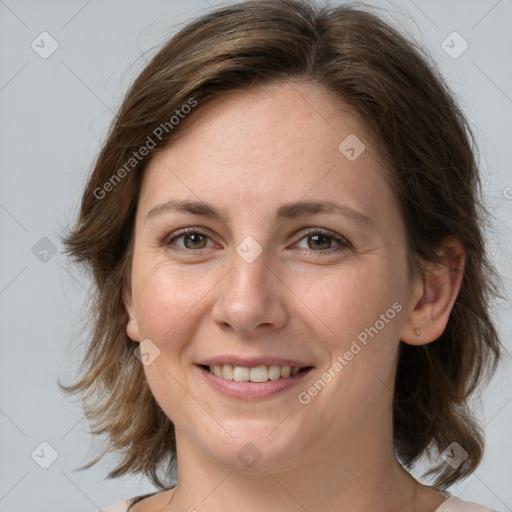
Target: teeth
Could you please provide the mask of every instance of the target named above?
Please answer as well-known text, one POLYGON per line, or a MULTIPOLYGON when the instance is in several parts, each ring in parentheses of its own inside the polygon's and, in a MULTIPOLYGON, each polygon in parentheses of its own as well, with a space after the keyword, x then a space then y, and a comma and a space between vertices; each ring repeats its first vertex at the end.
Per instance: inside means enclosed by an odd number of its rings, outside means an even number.
MULTIPOLYGON (((222 371, 222 377, 227 380, 233 380, 233 377, 234 369, 232 365, 222 365, 224 366, 220 366, 222 371)), ((212 367, 210 365, 210 372, 212 367)))
POLYGON ((224 365, 212 365, 208 367, 210 372, 227 380, 232 380, 242 382, 256 382, 261 383, 270 380, 276 380, 280 378, 287 378, 295 375, 302 369, 297 366, 292 367, 288 366, 271 365, 269 366, 263 365, 251 368, 246 367, 234 366, 228 364, 224 365))
POLYGON ((250 379, 250 369, 246 367, 239 367, 235 366, 233 370, 233 380, 243 382, 249 381, 250 379))
POLYGON ((291 376, 291 367, 289 366, 283 366, 280 371, 281 375, 281 377, 286 378, 291 376))
POLYGON ((281 370, 280 366, 276 365, 272 365, 268 367, 268 376, 270 380, 276 380, 280 378, 281 376, 281 370))
POLYGON ((248 380, 252 382, 265 382, 269 379, 269 375, 267 366, 263 365, 262 366, 254 367, 250 369, 250 372, 248 380))

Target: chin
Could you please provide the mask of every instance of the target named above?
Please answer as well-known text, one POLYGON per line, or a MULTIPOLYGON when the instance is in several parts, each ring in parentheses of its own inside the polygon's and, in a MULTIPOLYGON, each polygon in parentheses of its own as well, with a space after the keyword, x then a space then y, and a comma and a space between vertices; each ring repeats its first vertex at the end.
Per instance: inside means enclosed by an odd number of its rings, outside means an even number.
POLYGON ((251 421, 245 420, 230 426, 224 425, 231 435, 222 430, 223 434, 221 439, 216 439, 214 434, 200 443, 207 452, 214 458, 237 471, 272 471, 300 455, 308 443, 300 429, 295 430, 296 436, 291 434, 289 424, 285 429, 283 425, 278 426, 281 420, 274 422, 251 421), (215 440, 213 445, 211 440, 215 440))

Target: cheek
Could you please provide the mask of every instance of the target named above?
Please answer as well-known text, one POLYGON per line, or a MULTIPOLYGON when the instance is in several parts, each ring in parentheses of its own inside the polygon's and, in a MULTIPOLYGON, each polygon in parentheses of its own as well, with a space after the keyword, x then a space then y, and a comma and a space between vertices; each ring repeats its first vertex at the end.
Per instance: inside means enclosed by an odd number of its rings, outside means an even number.
POLYGON ((354 335, 375 323, 401 296, 396 281, 385 263, 376 259, 359 268, 353 267, 327 274, 323 277, 313 276, 309 279, 304 276, 297 295, 303 296, 303 303, 310 311, 309 316, 316 316, 327 332, 341 339, 347 339, 347 335, 354 335))
POLYGON ((167 338, 173 338, 173 331, 182 330, 191 324, 190 320, 201 306, 201 302, 205 299, 215 283, 211 272, 206 272, 198 267, 194 271, 179 269, 165 262, 156 261, 152 263, 146 259, 144 265, 140 265, 134 272, 133 279, 135 299, 137 305, 136 313, 142 337, 153 339, 156 343, 162 342, 167 338))
POLYGON ((394 272, 404 266, 396 266, 396 260, 375 257, 343 271, 332 273, 325 279, 317 279, 305 282, 301 294, 305 299, 304 313, 314 320, 318 326, 316 343, 323 344, 331 359, 326 365, 331 365, 341 357, 345 377, 364 386, 370 370, 384 382, 389 378, 389 371, 393 365, 399 343, 401 312, 404 308, 403 303, 403 291, 404 277, 394 272), (391 265, 388 261, 395 261, 391 265))
POLYGON ((146 258, 138 260, 138 266, 134 265, 133 280, 133 288, 136 301, 136 314, 142 339, 150 339, 158 349, 158 356, 148 365, 143 366, 148 384, 157 403, 172 421, 183 426, 194 424, 195 416, 201 416, 190 396, 186 370, 181 363, 186 357, 187 347, 196 334, 204 298, 213 287, 211 273, 199 272, 199 267, 193 272, 178 269, 156 258, 146 258))

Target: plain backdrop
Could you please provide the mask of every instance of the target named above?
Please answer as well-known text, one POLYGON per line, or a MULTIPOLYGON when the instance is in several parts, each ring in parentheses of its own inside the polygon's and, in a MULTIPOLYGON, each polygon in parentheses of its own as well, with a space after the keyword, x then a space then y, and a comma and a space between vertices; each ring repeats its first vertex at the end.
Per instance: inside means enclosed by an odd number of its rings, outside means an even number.
MULTIPOLYGON (((149 481, 132 475, 108 481, 105 474, 114 467, 115 458, 111 455, 89 470, 75 471, 96 453, 100 445, 88 433, 89 425, 78 402, 59 393, 57 378, 70 384, 76 371, 85 339, 80 327, 89 282, 62 254, 61 232, 76 216, 82 188, 112 119, 129 85, 159 45, 191 18, 222 3, 211 0, 168 1, 59 0, 48 1, 0 0, 0 162, 0 216, 1 238, 0 273, 0 512, 50 511, 55 512, 92 512, 115 501, 154 490, 149 481)), ((492 256, 510 292, 512 229, 512 30, 512 2, 508 0, 401 0, 393 2, 374 1, 367 4, 387 8, 387 19, 421 42, 432 54, 474 128, 481 151, 481 170, 488 205, 494 217, 494 231, 488 235, 492 256)), ((464 499, 479 502, 499 511, 512 510, 512 411, 511 360, 506 356, 495 379, 474 404, 487 436, 485 459, 474 475, 450 490, 464 499)), ((506 348, 512 345, 512 316, 509 302, 500 302, 494 313, 506 348)))

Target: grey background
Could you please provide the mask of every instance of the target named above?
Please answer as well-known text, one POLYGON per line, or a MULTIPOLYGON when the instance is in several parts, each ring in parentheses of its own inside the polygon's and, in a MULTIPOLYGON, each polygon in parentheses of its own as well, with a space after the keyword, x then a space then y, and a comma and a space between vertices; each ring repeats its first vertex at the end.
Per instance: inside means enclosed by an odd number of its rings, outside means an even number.
MULTIPOLYGON (((61 254, 60 233, 75 217, 82 187, 111 120, 131 80, 142 69, 150 52, 187 20, 221 2, 194 0, 185 4, 175 1, 46 1, 0 0, 0 40, 2 57, 0 71, 0 160, 0 218, 2 250, 0 256, 0 332, 2 352, 0 363, 0 512, 37 510, 91 512, 116 501, 154 490, 150 483, 137 477, 104 480, 116 460, 112 456, 87 471, 74 471, 95 454, 99 443, 91 439, 79 403, 60 395, 56 379, 70 383, 80 359, 83 338, 80 323, 89 283, 61 254), (45 60, 30 46, 46 30, 58 43, 58 49, 45 60), (40 442, 48 442, 59 456, 47 470, 37 465, 50 462, 51 450, 40 442)), ((512 58, 512 0, 434 1, 402 0, 394 2, 376 1, 368 3, 387 8, 395 22, 430 50, 474 127, 481 149, 483 179, 488 202, 495 218, 495 232, 490 235, 491 250, 510 297, 512 206, 512 58), (458 59, 450 57, 440 45, 452 31, 458 31, 470 46, 458 59)), ((485 428, 487 448, 483 463, 472 477, 450 489, 452 493, 501 511, 512 510, 512 411, 511 360, 506 357, 497 376, 474 405, 485 428)), ((512 316, 509 301, 494 311, 505 346, 510 350, 512 343, 512 316)), ((50 48, 50 40, 45 38, 45 52, 50 48)))

